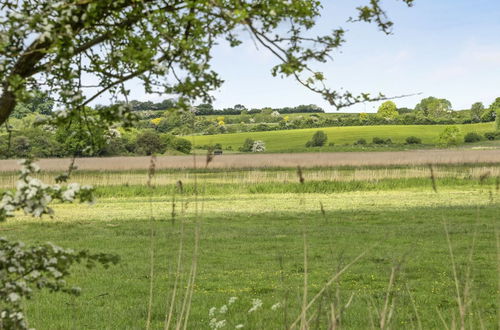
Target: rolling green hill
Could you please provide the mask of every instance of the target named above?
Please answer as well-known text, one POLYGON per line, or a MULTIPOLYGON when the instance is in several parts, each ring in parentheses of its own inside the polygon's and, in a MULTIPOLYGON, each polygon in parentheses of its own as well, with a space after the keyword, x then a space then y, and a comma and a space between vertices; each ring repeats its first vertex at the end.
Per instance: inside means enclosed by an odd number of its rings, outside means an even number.
MULTIPOLYGON (((388 125, 384 126, 366 126, 332 127, 304 129, 238 133, 198 136, 186 136, 195 146, 212 145, 216 143, 222 144, 223 148, 231 146, 233 150, 237 150, 243 143, 246 138, 265 141, 267 152, 304 151, 304 145, 316 131, 321 130, 327 134, 328 138, 328 142, 333 142, 337 145, 342 144, 351 144, 362 138, 369 142, 375 137, 379 137, 385 139, 390 138, 395 143, 404 143, 407 136, 415 136, 421 138, 423 144, 434 144, 438 142, 439 135, 448 125, 388 125)), ((462 134, 470 132, 476 132, 482 135, 485 132, 494 130, 494 123, 480 123, 476 124, 457 125, 460 129, 462 134)))

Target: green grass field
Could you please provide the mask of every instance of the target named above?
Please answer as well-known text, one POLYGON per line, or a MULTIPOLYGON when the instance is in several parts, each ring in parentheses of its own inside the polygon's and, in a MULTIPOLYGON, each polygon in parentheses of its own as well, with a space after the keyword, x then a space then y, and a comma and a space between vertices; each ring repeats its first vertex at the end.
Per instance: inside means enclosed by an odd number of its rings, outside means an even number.
MULTIPOLYGON (((381 316, 392 314, 388 326, 395 329, 420 328, 442 328, 460 320, 456 296, 456 282, 462 299, 469 303, 465 318, 468 328, 495 328, 498 323, 499 276, 495 234, 500 228, 498 213, 500 198, 497 174, 500 166, 492 165, 488 168, 469 166, 444 166, 435 168, 437 194, 432 188, 432 178, 420 174, 424 168, 383 168, 361 169, 312 169, 304 171, 305 184, 298 183, 293 170, 281 169, 266 171, 172 171, 158 172, 154 188, 145 187, 147 176, 143 171, 143 183, 124 184, 118 172, 99 182, 106 173, 88 172, 76 177, 81 183, 102 182, 97 191, 98 199, 95 205, 55 204, 55 218, 36 219, 20 216, 0 224, 0 235, 30 243, 50 241, 65 247, 119 254, 122 262, 108 270, 75 268, 68 283, 82 287, 82 296, 71 297, 61 293, 36 292, 35 299, 26 303, 29 326, 40 329, 136 329, 145 327, 148 310, 151 242, 154 253, 152 328, 161 329, 173 290, 180 238, 183 237, 182 270, 173 315, 179 315, 192 261, 195 241, 199 243, 195 288, 190 308, 189 329, 210 329, 210 319, 225 320, 227 330, 243 323, 245 329, 287 329, 300 314, 304 290, 304 275, 307 274, 307 301, 320 291, 334 274, 362 253, 367 253, 328 287, 307 312, 310 328, 327 329, 331 324, 332 303, 343 328, 352 329, 379 328, 381 316), (454 280, 453 269, 444 224, 448 226, 458 282, 454 280), (183 193, 175 188, 175 175, 185 181, 183 193), (220 309, 231 297, 239 298, 223 314, 220 309), (262 299, 262 307, 251 313, 252 299, 262 299), (389 286, 392 268, 396 270, 393 284, 389 286), (213 317, 208 315, 212 306, 217 308, 213 317), (463 294, 466 283, 470 284, 469 293, 463 294), (307 262, 304 261, 304 246, 307 250, 307 262), (195 230, 199 229, 199 239, 195 240, 195 230), (112 178, 118 185, 109 185, 112 178), (326 176, 335 172, 335 178, 326 176)), ((2 173, 3 180, 10 174, 2 173)))
MULTIPOLYGON (((334 127, 288 130, 271 131, 263 132, 251 132, 228 134, 224 134, 201 136, 186 136, 195 146, 212 145, 219 142, 225 148, 230 146, 233 150, 237 150, 242 145, 246 138, 251 138, 255 140, 263 140, 266 144, 266 151, 271 152, 296 152, 309 150, 305 146, 306 142, 311 139, 312 135, 319 130, 324 131, 328 137, 328 143, 332 142, 337 145, 352 144, 363 137, 369 144, 374 137, 378 137, 386 139, 390 138, 393 142, 398 144, 405 143, 405 139, 409 136, 415 136, 422 139, 422 143, 434 145, 438 143, 439 135, 448 125, 389 125, 385 126, 363 126, 341 127, 334 127)), ((480 124, 456 125, 460 128, 462 135, 471 132, 476 132, 480 134, 494 130, 494 123, 478 123, 480 124)), ((323 150, 329 150, 326 146, 323 150)))

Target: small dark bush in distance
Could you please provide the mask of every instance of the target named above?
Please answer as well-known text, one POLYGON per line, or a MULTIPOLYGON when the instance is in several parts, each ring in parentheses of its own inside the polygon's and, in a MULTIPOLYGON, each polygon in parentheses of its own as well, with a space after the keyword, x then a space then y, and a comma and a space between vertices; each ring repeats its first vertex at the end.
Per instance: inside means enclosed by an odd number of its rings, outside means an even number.
POLYGON ((485 134, 484 132, 484 137, 489 140, 493 140, 498 139, 500 138, 500 132, 486 132, 485 134))
POLYGON ((383 139, 378 137, 374 137, 372 140, 372 143, 375 144, 385 144, 386 142, 387 141, 383 139))
POLYGON ((327 135, 323 132, 325 131, 318 131, 314 133, 311 140, 306 143, 306 147, 319 147, 325 145, 328 139, 327 135))
POLYGON ((420 138, 414 136, 410 136, 406 138, 406 143, 409 144, 421 144, 422 142, 420 138))
POLYGON ((367 143, 367 141, 363 138, 362 138, 358 140, 353 144, 358 145, 366 145, 367 143))
POLYGON ((481 136, 478 133, 474 132, 468 132, 464 137, 464 142, 469 143, 477 142, 481 140, 481 136))

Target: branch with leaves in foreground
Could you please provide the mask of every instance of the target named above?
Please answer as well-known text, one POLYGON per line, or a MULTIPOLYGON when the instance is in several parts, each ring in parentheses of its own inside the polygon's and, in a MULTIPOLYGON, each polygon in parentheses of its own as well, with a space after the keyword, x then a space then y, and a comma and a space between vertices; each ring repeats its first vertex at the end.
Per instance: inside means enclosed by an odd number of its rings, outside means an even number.
MULTIPOLYGON (((75 295, 79 294, 80 289, 76 287, 68 288, 64 279, 69 273, 70 268, 75 264, 83 264, 88 268, 92 268, 97 264, 102 264, 105 268, 120 261, 118 256, 104 253, 94 254, 84 250, 77 252, 59 247, 50 243, 26 248, 23 242, 11 242, 4 238, 0 237, 0 301, 1 305, 0 314, 0 329, 28 329, 23 309, 23 300, 32 298, 34 289, 47 289, 52 292, 62 292, 75 295)), ((39 167, 30 160, 22 160, 21 165, 21 172, 15 193, 4 192, 0 201, 0 220, 3 221, 8 217, 14 216, 15 212, 22 210, 25 214, 40 217, 45 214, 52 215, 53 211, 50 207, 50 203, 56 200, 63 202, 72 202, 78 199, 82 202, 91 202, 93 198, 93 188, 89 186, 83 186, 73 183, 61 188, 60 184, 48 185, 33 177, 39 171, 39 167)))

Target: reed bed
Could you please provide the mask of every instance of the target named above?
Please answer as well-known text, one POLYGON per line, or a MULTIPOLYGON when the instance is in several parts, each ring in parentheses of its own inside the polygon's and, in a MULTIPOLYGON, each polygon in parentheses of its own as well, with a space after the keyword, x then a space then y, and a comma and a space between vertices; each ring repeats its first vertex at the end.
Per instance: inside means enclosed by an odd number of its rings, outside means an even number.
MULTIPOLYGON (((453 164, 495 164, 500 163, 500 149, 484 150, 462 149, 454 150, 426 150, 383 152, 348 152, 326 153, 298 153, 258 154, 236 154, 215 156, 210 164, 210 168, 220 169, 277 168, 290 168, 299 166, 303 168, 349 166, 372 166, 419 165, 434 164, 438 165, 453 164)), ((150 157, 112 157, 108 158, 76 158, 76 164, 80 170, 99 171, 146 170, 149 165, 150 157)), ((206 155, 191 155, 189 156, 165 156, 157 157, 157 169, 194 169, 195 160, 197 164, 205 164, 206 155)), ((42 159, 37 162, 44 171, 63 171, 67 169, 72 159, 42 159)), ((0 172, 16 171, 20 168, 16 160, 0 160, 0 172)))
MULTIPOLYGON (((297 182, 295 170, 285 170, 268 171, 261 169, 243 170, 219 172, 209 172, 197 173, 184 170, 172 172, 158 172, 151 180, 152 184, 160 186, 176 184, 179 180, 186 184, 192 184, 197 178, 208 184, 242 184, 275 183, 293 183, 297 182)), ((305 169, 304 173, 308 181, 333 181, 342 182, 363 181, 376 182, 389 179, 401 179, 428 178, 430 174, 428 166, 413 166, 398 168, 361 168, 357 169, 325 168, 305 169)), ((72 181, 97 186, 146 185, 147 177, 142 171, 75 171, 72 175, 72 181)), ((500 177, 500 165, 482 166, 474 166, 437 166, 433 169, 435 178, 475 179, 500 177)), ((16 172, 6 172, 0 175, 0 189, 9 189, 14 187, 18 177, 16 172)), ((53 182, 55 175, 49 172, 42 172, 37 176, 44 182, 53 182)))

